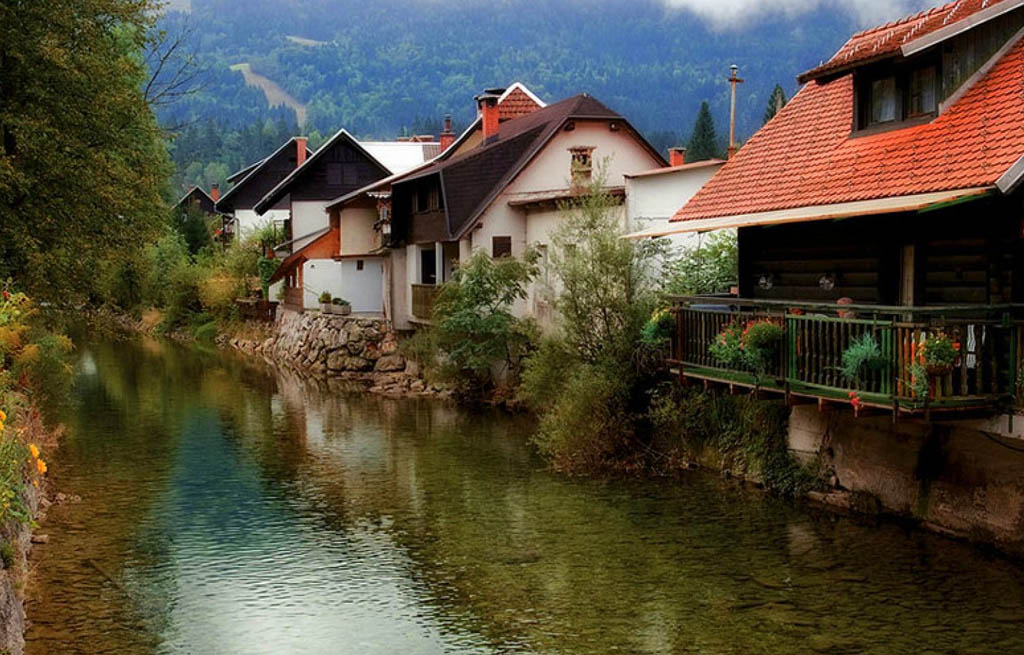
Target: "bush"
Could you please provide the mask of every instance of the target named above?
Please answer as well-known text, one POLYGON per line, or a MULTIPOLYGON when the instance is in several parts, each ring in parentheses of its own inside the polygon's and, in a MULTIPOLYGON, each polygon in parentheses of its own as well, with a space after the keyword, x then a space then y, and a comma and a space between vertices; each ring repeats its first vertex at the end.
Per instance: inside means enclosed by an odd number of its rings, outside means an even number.
POLYGON ((325 291, 320 293, 318 299, 319 303, 324 304, 331 304, 332 300, 331 292, 325 291))
POLYGON ((859 386, 863 375, 883 370, 888 367, 889 363, 882 354, 878 341, 872 333, 867 332, 857 337, 853 337, 847 349, 843 352, 840 372, 844 379, 859 386))

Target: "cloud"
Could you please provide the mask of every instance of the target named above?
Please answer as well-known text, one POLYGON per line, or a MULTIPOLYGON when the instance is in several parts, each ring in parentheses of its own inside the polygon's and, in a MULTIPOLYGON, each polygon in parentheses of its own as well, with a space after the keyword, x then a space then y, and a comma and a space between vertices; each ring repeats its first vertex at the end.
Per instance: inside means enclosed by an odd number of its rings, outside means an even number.
POLYGON ((941 0, 663 0, 667 6, 691 11, 705 19, 717 29, 746 26, 757 19, 780 13, 790 18, 820 8, 829 8, 849 13, 865 27, 896 19, 937 4, 941 0))

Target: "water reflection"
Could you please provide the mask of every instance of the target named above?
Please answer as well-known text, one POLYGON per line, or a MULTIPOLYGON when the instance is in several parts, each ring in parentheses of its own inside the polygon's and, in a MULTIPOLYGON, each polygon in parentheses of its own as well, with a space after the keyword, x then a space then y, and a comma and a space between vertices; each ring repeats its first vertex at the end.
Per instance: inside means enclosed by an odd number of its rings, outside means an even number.
POLYGON ((871 527, 790 507, 706 476, 692 475, 681 481, 600 481, 564 478, 547 473, 525 445, 531 421, 492 412, 468 412, 429 402, 385 400, 261 369, 223 353, 203 353, 149 341, 92 344, 83 353, 77 407, 68 417, 69 437, 52 471, 57 485, 86 498, 80 505, 54 507, 46 527, 53 540, 36 554, 28 653, 559 653, 779 653, 814 649, 831 652, 1020 652, 1023 579, 1017 567, 943 540, 887 525, 871 527))

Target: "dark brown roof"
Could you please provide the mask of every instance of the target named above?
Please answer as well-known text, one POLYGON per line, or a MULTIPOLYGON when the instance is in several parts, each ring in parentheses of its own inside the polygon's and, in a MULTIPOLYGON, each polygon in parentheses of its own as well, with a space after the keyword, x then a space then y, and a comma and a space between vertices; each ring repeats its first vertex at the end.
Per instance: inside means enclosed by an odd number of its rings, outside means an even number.
POLYGON ((449 238, 456 239, 469 229, 495 198, 518 174, 553 136, 570 120, 613 120, 621 123, 621 128, 629 130, 657 160, 666 163, 660 154, 620 115, 587 94, 580 94, 500 124, 497 139, 458 156, 435 163, 393 183, 396 194, 405 183, 431 176, 439 176, 445 200, 445 208, 449 238))

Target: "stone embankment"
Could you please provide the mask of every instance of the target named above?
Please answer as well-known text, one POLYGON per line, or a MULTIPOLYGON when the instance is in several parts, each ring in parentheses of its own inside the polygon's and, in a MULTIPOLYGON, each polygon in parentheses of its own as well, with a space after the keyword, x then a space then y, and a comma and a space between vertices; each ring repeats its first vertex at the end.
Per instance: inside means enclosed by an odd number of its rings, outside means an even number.
POLYGON ((322 314, 313 312, 303 313, 280 309, 276 321, 261 333, 244 337, 221 338, 222 343, 246 352, 260 355, 274 364, 295 368, 318 376, 341 377, 365 383, 372 392, 390 395, 448 395, 442 387, 428 384, 420 377, 418 367, 399 352, 397 337, 383 318, 322 314))

